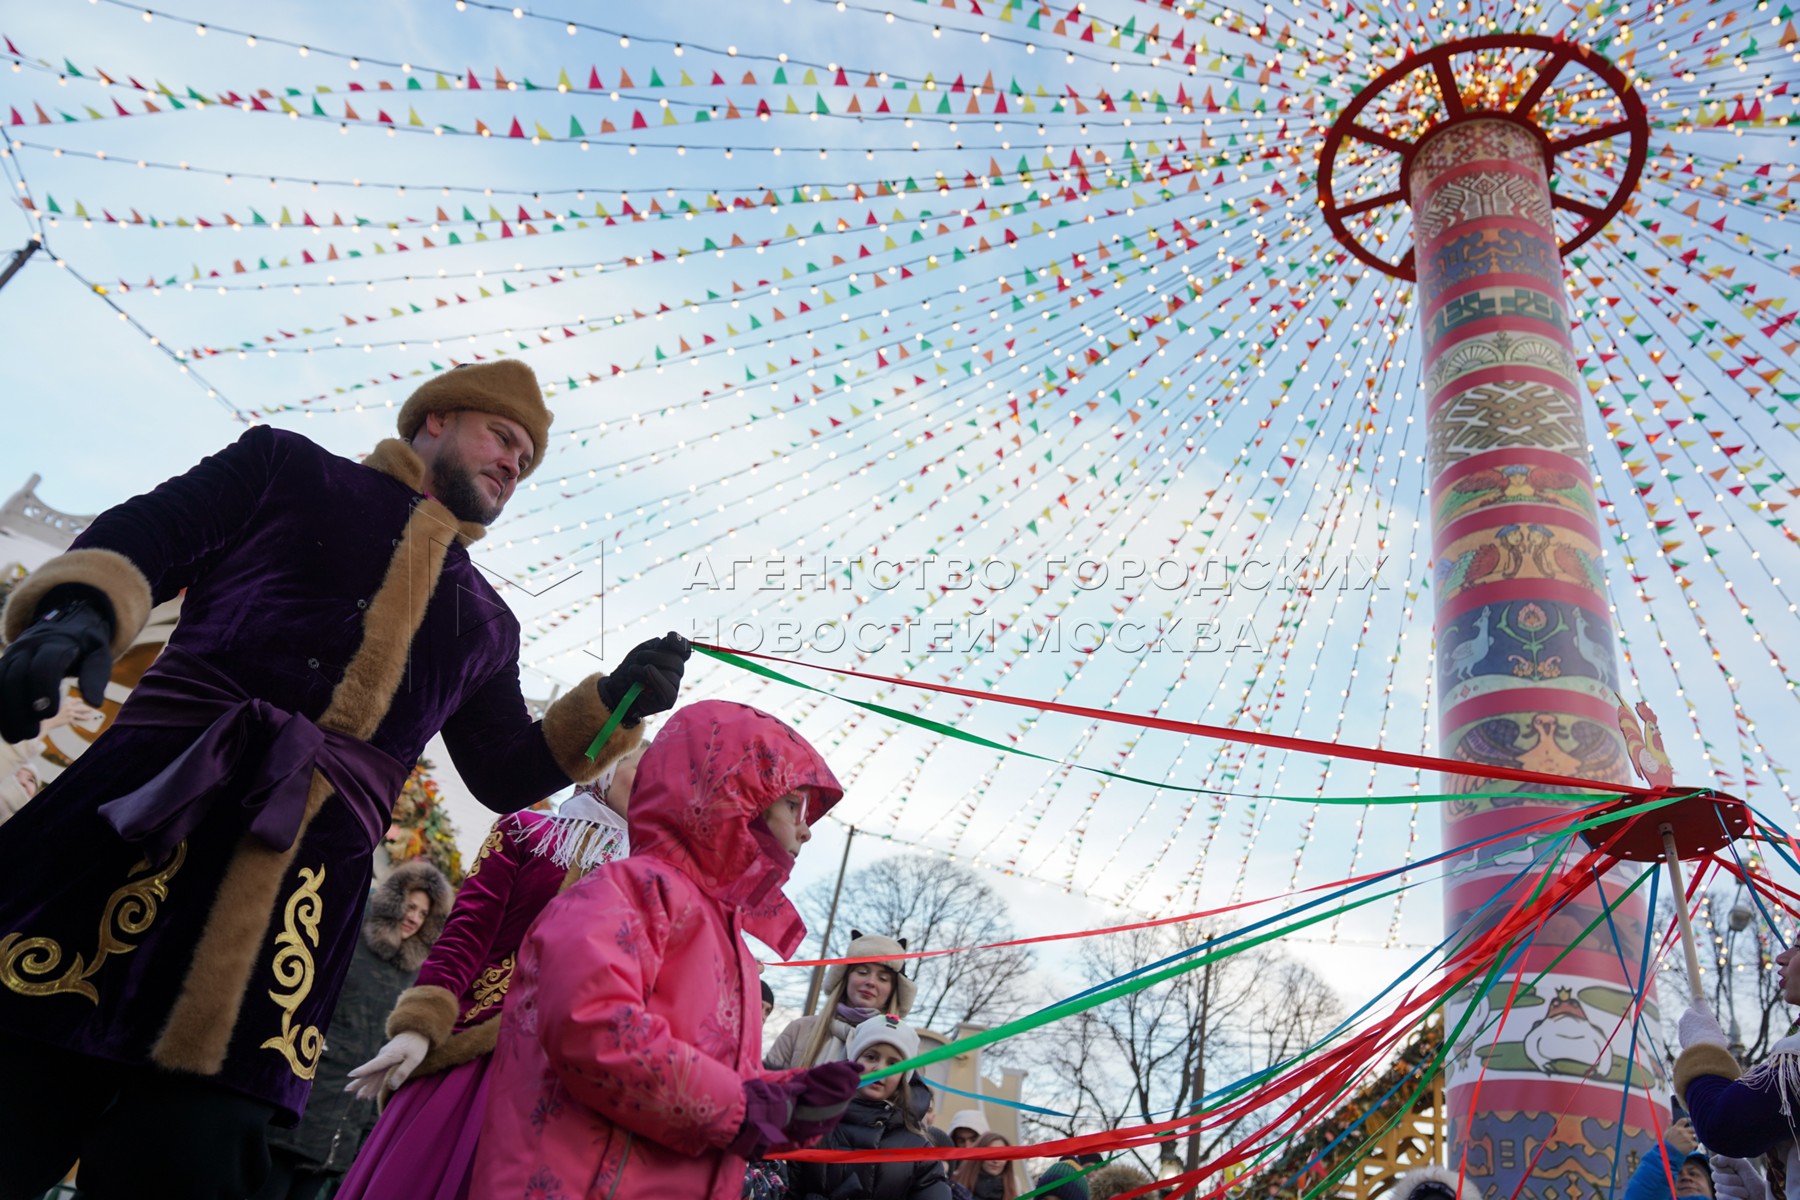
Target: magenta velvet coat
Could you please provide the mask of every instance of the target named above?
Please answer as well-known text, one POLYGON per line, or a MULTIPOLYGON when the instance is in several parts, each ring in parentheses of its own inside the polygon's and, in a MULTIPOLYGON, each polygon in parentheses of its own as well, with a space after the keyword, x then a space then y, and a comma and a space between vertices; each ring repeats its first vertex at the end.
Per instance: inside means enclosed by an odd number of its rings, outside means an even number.
POLYGON ((421 967, 415 986, 439 986, 458 997, 457 1032, 500 1016, 526 931, 562 886, 566 869, 531 852, 531 839, 549 818, 544 814, 521 811, 498 820, 484 842, 460 890, 444 931, 421 967))
MULTIPOLYGON (((262 702, 310 719, 320 718, 365 637, 364 619, 424 496, 399 475, 422 479, 422 467, 405 443, 383 442, 389 460, 405 460, 398 474, 340 458, 299 435, 259 426, 189 471, 98 516, 75 545, 120 553, 141 571, 157 603, 186 590, 182 617, 170 640, 262 702)), ((0 832, 0 1029, 108 1060, 172 1065, 158 1040, 178 1001, 210 1000, 208 980, 232 974, 195 954, 214 903, 230 906, 221 883, 255 816, 227 786, 189 836, 160 860, 123 839, 97 811, 102 804, 147 783, 196 740, 192 730, 115 725, 0 832)), ((405 670, 368 743, 408 766, 441 729, 461 775, 481 802, 501 812, 526 807, 570 782, 519 691, 519 623, 473 563, 452 526, 442 569, 405 656, 405 670)), ((242 947, 248 980, 221 1065, 201 1072, 293 1119, 302 1108, 358 933, 378 834, 333 796, 307 825, 285 870, 261 943, 242 947)), ((269 743, 266 730, 247 725, 244 771, 252 770, 269 743)))
POLYGON ((756 818, 775 800, 799 788, 809 788, 809 813, 815 820, 841 796, 841 787, 816 751, 788 726, 759 710, 725 701, 703 701, 675 711, 639 764, 629 815, 631 856, 602 866, 549 904, 522 945, 491 1070, 489 1099, 470 1195, 496 1199, 573 1200, 595 1195, 621 1200, 739 1200, 746 1162, 725 1150, 743 1123, 745 1081, 793 1076, 761 1069, 760 983, 745 931, 790 956, 799 946, 805 927, 781 890, 793 862, 756 818))

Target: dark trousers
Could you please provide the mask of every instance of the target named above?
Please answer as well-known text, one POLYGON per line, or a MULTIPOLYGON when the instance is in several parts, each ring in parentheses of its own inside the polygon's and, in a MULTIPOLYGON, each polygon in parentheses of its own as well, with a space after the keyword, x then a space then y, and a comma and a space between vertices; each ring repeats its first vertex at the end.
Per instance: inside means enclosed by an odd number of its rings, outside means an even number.
POLYGON ((239 1200, 255 1191, 270 1168, 265 1131, 276 1109, 200 1077, 113 1063, 0 1033, 0 1200, 29 1200, 54 1186, 79 1159, 78 1185, 84 1200, 239 1200))
POLYGON ((310 1169, 312 1164, 283 1148, 271 1147, 272 1168, 261 1187, 249 1200, 318 1200, 334 1177, 310 1169))

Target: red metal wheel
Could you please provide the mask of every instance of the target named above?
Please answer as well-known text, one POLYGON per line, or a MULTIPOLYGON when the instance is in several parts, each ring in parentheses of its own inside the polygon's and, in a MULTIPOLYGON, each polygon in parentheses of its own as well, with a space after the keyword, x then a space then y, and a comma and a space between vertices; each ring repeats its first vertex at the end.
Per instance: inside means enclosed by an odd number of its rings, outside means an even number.
POLYGON ((1332 124, 1320 154, 1318 177, 1319 199, 1324 218, 1337 240, 1363 263, 1390 275, 1414 281, 1414 254, 1410 246, 1398 260, 1380 254, 1346 225, 1350 218, 1409 201, 1409 166, 1419 147, 1445 128, 1472 119, 1503 120, 1529 127, 1544 146, 1554 206, 1578 217, 1583 225, 1559 247, 1565 256, 1595 236, 1623 207, 1637 183, 1648 155, 1649 123, 1645 106, 1622 71, 1595 51, 1560 39, 1534 34, 1496 34, 1444 43, 1410 55, 1368 84, 1332 124), (1532 117, 1562 70, 1573 62, 1607 85, 1625 116, 1552 139, 1532 117), (1455 56, 1493 50, 1528 51, 1541 56, 1533 83, 1508 108, 1485 108, 1471 103, 1454 71, 1455 56), (1624 167, 1613 193, 1594 202, 1571 197, 1555 187, 1559 157, 1589 144, 1622 136, 1629 138, 1624 167), (1361 123, 1362 114, 1384 97, 1404 97, 1403 84, 1413 75, 1429 70, 1443 115, 1407 138, 1361 123), (1368 197, 1343 202, 1335 185, 1339 154, 1349 142, 1361 142, 1401 155, 1399 184, 1368 197))
MULTIPOLYGON (((1667 858, 1661 832, 1666 827, 1673 833, 1678 852, 1683 859, 1697 858, 1720 849, 1750 832, 1750 812, 1743 801, 1713 789, 1658 788, 1653 798, 1660 799, 1674 794, 1685 797, 1677 803, 1622 819, 1625 823, 1610 822, 1582 831, 1582 835, 1591 847, 1608 847, 1608 852, 1628 861, 1657 862, 1667 858)), ((1644 796, 1627 796, 1601 813, 1624 811, 1644 803, 1644 796)))

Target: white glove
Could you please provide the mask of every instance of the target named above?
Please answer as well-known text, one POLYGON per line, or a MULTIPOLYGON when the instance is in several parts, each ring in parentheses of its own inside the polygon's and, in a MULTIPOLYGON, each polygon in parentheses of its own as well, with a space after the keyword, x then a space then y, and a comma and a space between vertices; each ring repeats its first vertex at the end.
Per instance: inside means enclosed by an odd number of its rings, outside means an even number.
POLYGON ((1765 1181, 1748 1160, 1715 1154, 1711 1158, 1713 1184, 1716 1200, 1770 1200, 1769 1190, 1765 1181))
POLYGON ((345 1090, 366 1101, 376 1101, 385 1086, 397 1090, 425 1058, 430 1048, 430 1042, 422 1033, 405 1031, 392 1038, 369 1062, 350 1070, 345 1090))
POLYGON ((1699 1044, 1715 1045, 1721 1048, 1729 1048, 1727 1036, 1714 1015, 1703 1003, 1693 1003, 1681 1015, 1678 1022, 1678 1038, 1681 1048, 1685 1050, 1699 1044))

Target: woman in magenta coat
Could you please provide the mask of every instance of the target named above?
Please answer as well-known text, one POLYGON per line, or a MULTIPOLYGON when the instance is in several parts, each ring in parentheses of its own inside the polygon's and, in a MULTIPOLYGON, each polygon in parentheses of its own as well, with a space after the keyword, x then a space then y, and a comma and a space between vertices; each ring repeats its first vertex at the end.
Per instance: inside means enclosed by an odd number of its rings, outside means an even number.
POLYGON ((800 946, 805 926, 781 890, 813 823, 840 798, 843 790, 817 752, 786 724, 752 707, 707 700, 676 711, 640 762, 629 818, 633 855, 598 868, 548 905, 522 945, 489 1081, 487 1114, 478 1147, 472 1194, 484 1197, 609 1197, 613 1200, 739 1200, 747 1159, 816 1139, 834 1126, 861 1080, 855 1065, 839 1062, 803 1071, 765 1071, 761 1063, 759 972, 742 935, 749 933, 787 957, 800 946))

